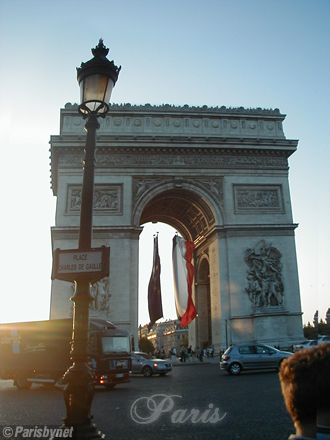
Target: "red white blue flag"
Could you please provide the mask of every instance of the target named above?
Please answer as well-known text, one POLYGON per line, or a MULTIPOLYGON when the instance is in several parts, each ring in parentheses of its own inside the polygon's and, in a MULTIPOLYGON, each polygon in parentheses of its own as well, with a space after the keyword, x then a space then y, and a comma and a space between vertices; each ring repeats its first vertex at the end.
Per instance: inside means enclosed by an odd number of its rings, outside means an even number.
POLYGON ((194 248, 194 243, 186 240, 176 235, 173 239, 173 274, 174 278, 175 300, 177 316, 180 321, 180 327, 183 328, 190 324, 197 315, 197 313, 192 298, 192 286, 194 275, 194 268, 191 262, 194 248))

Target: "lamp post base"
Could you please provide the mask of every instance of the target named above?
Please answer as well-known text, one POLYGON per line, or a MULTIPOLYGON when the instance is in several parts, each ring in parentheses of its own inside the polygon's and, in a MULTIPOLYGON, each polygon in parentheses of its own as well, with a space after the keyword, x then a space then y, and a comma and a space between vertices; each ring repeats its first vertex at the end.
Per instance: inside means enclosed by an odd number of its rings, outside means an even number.
MULTIPOLYGON (((78 363, 70 367, 63 378, 66 383, 63 393, 66 407, 67 415, 63 420, 64 424, 59 428, 67 438, 68 429, 70 439, 77 440, 95 440, 104 439, 105 435, 100 432, 92 421, 93 417, 90 413, 94 393, 93 378, 93 373, 85 363, 78 363)), ((64 435, 59 435, 52 438, 56 439, 64 438, 64 435)))

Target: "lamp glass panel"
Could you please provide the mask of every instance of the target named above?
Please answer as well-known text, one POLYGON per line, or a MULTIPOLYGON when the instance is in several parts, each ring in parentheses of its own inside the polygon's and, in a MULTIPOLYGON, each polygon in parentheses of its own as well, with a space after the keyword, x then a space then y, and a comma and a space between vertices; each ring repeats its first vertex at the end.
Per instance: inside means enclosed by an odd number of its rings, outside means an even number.
MULTIPOLYGON (((101 102, 109 104, 110 100, 111 93, 114 85, 112 80, 108 76, 97 74, 86 77, 80 84, 80 91, 81 103, 86 105, 91 111, 95 111, 99 107, 101 102)), ((105 107, 99 112, 105 111, 105 107)))

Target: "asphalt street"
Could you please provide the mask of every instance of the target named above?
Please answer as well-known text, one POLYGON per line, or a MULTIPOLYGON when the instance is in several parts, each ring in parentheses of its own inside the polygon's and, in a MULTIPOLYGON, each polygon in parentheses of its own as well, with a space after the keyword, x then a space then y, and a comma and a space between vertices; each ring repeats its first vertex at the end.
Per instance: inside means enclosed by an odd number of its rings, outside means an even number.
MULTIPOLYGON (((256 372, 242 373, 239 377, 234 377, 219 369, 218 361, 182 365, 175 365, 171 373, 164 377, 155 376, 148 378, 135 375, 130 383, 121 385, 110 391, 97 387, 93 402, 92 411, 97 428, 106 435, 106 439, 121 440, 147 440, 152 439, 177 440, 222 439, 226 440, 237 439, 287 439, 290 434, 294 432, 292 421, 286 411, 281 393, 277 372, 256 372)), ((0 381, 0 438, 10 439, 3 435, 3 428, 7 426, 15 427, 19 425, 31 427, 47 425, 52 428, 60 426, 65 413, 65 408, 61 388, 57 387, 52 390, 34 384, 30 390, 22 391, 13 386, 11 381, 0 381)))

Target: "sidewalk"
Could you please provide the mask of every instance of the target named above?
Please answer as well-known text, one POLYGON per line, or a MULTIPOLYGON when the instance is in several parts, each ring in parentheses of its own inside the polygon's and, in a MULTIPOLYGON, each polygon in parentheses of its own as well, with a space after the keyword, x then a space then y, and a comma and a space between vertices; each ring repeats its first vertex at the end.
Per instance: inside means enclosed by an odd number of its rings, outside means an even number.
POLYGON ((180 362, 179 356, 175 358, 177 359, 170 358, 172 359, 168 359, 172 364, 173 367, 178 366, 200 365, 213 364, 219 364, 220 360, 220 355, 218 354, 213 357, 203 357, 203 362, 199 361, 194 355, 190 360, 186 359, 186 362, 180 362))

